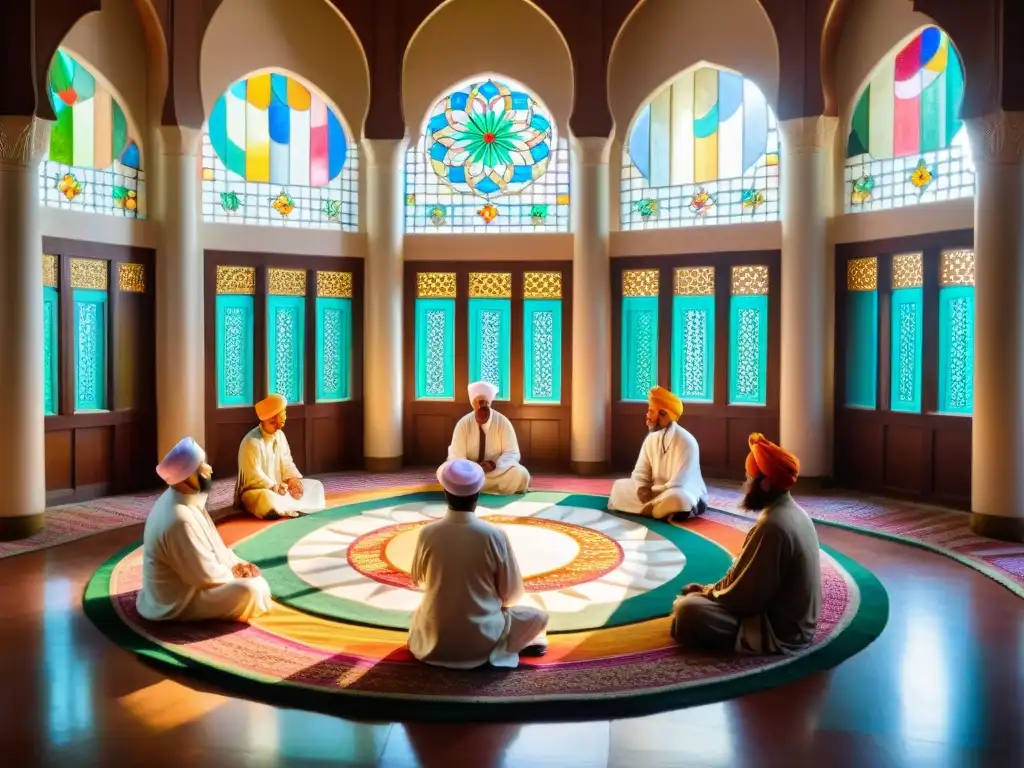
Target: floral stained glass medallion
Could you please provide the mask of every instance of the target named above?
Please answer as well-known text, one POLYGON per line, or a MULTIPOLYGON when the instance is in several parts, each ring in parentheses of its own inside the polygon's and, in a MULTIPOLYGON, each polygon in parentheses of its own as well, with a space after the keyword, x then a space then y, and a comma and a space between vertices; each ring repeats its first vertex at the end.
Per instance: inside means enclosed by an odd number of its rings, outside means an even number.
POLYGON ((406 228, 410 231, 568 231, 568 147, 564 140, 556 139, 554 121, 539 102, 523 88, 493 78, 464 84, 440 100, 430 113, 419 141, 408 150, 406 166, 406 228), (438 207, 445 210, 445 216, 434 215, 438 207))
POLYGON ((48 155, 40 165, 40 202, 47 206, 131 218, 146 218, 145 182, 139 146, 125 112, 110 90, 103 84, 78 60, 62 49, 58 49, 48 70, 47 93, 57 119, 51 128, 48 155))

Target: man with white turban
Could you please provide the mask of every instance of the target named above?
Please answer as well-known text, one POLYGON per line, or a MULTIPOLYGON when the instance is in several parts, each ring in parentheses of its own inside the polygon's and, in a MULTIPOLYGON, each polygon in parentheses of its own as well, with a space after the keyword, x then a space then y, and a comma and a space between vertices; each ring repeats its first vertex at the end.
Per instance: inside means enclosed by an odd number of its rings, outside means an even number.
POLYGON ((158 466, 156 471, 169 487, 157 501, 145 524, 143 543, 143 570, 142 587, 137 597, 137 608, 141 616, 152 621, 174 620, 193 621, 212 619, 247 621, 268 612, 272 606, 270 588, 257 566, 239 559, 224 543, 206 510, 206 499, 212 483, 212 469, 206 462, 205 452, 190 438, 184 438, 172 449, 158 466))
POLYGON ((702 514, 706 510, 707 490, 700 468, 699 449, 695 438, 677 423, 683 412, 682 401, 668 390, 656 385, 649 391, 649 406, 646 416, 646 422, 649 433, 643 444, 631 477, 614 481, 609 500, 609 509, 626 513, 652 516, 659 519, 702 514))
MULTIPOLYGON (((459 459, 471 460, 483 469, 485 476, 482 492, 499 495, 509 495, 526 492, 529 486, 530 478, 529 472, 520 463, 520 452, 514 428, 508 419, 490 407, 498 391, 492 383, 481 381, 469 385, 468 392, 473 411, 461 419, 456 425, 448 452, 447 463, 459 459)), ((443 484, 441 478, 446 465, 442 465, 437 472, 438 482, 443 484)))
POLYGON ((287 419, 287 400, 279 394, 272 394, 254 406, 261 423, 243 437, 238 454, 238 475, 236 484, 234 507, 244 508, 259 519, 275 519, 279 517, 296 517, 302 514, 320 511, 326 507, 324 488, 319 480, 303 478, 295 465, 288 442, 283 430, 287 419))
POLYGON ((446 516, 421 528, 413 557, 411 580, 423 590, 423 600, 413 614, 408 643, 411 653, 418 659, 429 664, 455 669, 470 669, 489 663, 494 667, 516 668, 521 656, 541 656, 547 651, 545 632, 549 616, 541 609, 516 604, 524 597, 524 586, 520 570, 507 534, 500 528, 477 517, 475 509, 486 478, 479 464, 463 459, 456 459, 445 464, 438 475, 449 507, 446 516))

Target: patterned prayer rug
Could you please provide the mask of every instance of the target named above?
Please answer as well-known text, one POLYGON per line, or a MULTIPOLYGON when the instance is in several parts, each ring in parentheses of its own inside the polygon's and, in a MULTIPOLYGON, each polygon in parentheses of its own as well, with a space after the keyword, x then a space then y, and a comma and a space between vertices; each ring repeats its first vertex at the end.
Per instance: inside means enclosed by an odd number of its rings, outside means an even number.
POLYGON ((411 721, 534 721, 624 717, 716 701, 779 685, 837 664, 864 648, 882 632, 889 612, 885 590, 871 573, 841 552, 822 547, 823 610, 815 640, 808 650, 791 657, 714 657, 680 652, 670 638, 668 615, 674 597, 685 582, 717 580, 741 546, 751 520, 712 511, 703 518, 678 525, 603 512, 606 498, 583 494, 537 492, 521 497, 484 497, 479 513, 505 528, 519 557, 527 587, 527 603, 545 607, 552 615, 549 652, 540 659, 524 659, 518 670, 443 670, 416 662, 407 650, 405 626, 420 596, 408 584, 410 556, 419 527, 441 513, 441 494, 435 491, 362 500, 301 519, 270 523, 234 546, 240 554, 261 564, 278 602, 271 614, 246 625, 227 623, 191 624, 146 622, 135 611, 135 598, 141 582, 141 550, 136 546, 112 558, 90 580, 84 600, 86 614, 113 640, 139 656, 237 694, 279 705, 300 707, 353 717, 411 721))

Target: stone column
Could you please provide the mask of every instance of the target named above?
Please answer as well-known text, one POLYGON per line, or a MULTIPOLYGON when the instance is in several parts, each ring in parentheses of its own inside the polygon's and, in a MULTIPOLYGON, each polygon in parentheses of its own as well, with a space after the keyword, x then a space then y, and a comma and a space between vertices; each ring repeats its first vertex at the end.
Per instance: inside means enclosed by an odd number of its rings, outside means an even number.
POLYGON ((781 121, 781 201, 782 237, 781 265, 780 444, 800 457, 802 477, 810 479, 829 476, 831 469, 829 435, 831 397, 827 385, 833 378, 828 370, 832 340, 831 312, 832 298, 830 275, 833 261, 827 231, 832 195, 829 185, 831 155, 838 118, 820 116, 781 121))
POLYGON ((46 504, 45 483, 42 268, 42 242, 39 219, 39 188, 38 165, 48 146, 50 123, 31 116, 1 116, 0 121, 0 347, 3 351, 3 363, 0 367, 0 389, 5 399, 4 438, 0 445, 0 482, 4 490, 4 502, 0 507, 0 540, 24 538, 42 529, 46 504))
POLYGON ((574 235, 573 268, 573 321, 571 393, 571 466, 579 474, 599 474, 607 471, 609 466, 610 370, 611 340, 610 323, 609 202, 609 139, 600 137, 573 138, 572 171, 572 228, 574 235))
POLYGON ((1024 542, 1024 222, 1024 113, 999 113, 968 121, 976 173, 975 220, 975 353, 972 452, 972 529, 981 535, 1024 542))
POLYGON ((403 456, 403 379, 402 334, 403 271, 402 256, 403 234, 403 187, 401 175, 404 139, 363 139, 366 162, 365 226, 367 234, 367 248, 364 277, 363 359, 364 439, 364 457, 367 470, 385 472, 401 469, 403 456))
POLYGON ((202 130, 176 126, 161 126, 158 131, 159 158, 157 171, 153 176, 156 186, 156 211, 160 232, 156 262, 156 347, 157 459, 161 458, 182 437, 189 436, 205 447, 205 421, 206 399, 204 313, 204 262, 200 236, 199 151, 202 130))

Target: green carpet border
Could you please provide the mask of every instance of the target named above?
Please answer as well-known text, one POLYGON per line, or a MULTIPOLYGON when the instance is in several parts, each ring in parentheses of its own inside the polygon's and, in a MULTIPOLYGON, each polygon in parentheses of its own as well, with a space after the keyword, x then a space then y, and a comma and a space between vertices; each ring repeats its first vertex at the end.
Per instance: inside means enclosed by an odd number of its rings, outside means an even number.
MULTIPOLYGON (((330 522, 355 516, 367 510, 406 503, 443 502, 442 491, 416 491, 334 506, 317 514, 289 520, 256 532, 233 547, 240 558, 259 565, 272 588, 275 600, 298 611, 329 620, 406 631, 411 614, 369 606, 346 598, 328 595, 312 587, 291 569, 287 561, 287 553, 296 542, 330 522)), ((606 608, 600 607, 581 612, 575 621, 548 628, 549 635, 623 626, 659 617, 687 582, 714 583, 727 571, 733 556, 719 544, 699 534, 661 520, 607 511, 607 498, 588 494, 543 491, 513 496, 482 496, 481 503, 486 503, 495 511, 516 501, 544 502, 596 510, 644 527, 669 541, 686 554, 686 564, 677 576, 654 589, 626 600, 599 628, 593 615, 601 616, 606 608)))
MULTIPOLYGON (((495 701, 465 700, 449 702, 364 693, 349 694, 285 682, 271 683, 196 661, 154 642, 137 633, 120 619, 109 593, 111 575, 118 562, 139 547, 139 542, 124 549, 106 561, 90 579, 83 597, 83 610, 88 617, 109 640, 168 673, 184 675, 186 682, 194 681, 211 685, 227 693, 276 706, 304 709, 347 718, 388 722, 461 722, 484 723, 513 722, 567 722, 634 717, 722 701, 785 685, 812 674, 832 668, 863 650, 881 634, 888 620, 889 602, 886 590, 873 573, 853 559, 826 545, 821 547, 848 573, 860 591, 860 604, 852 620, 835 638, 818 648, 772 668, 731 679, 673 690, 608 697, 495 701)), ((531 674, 522 668, 509 674, 531 674)))

